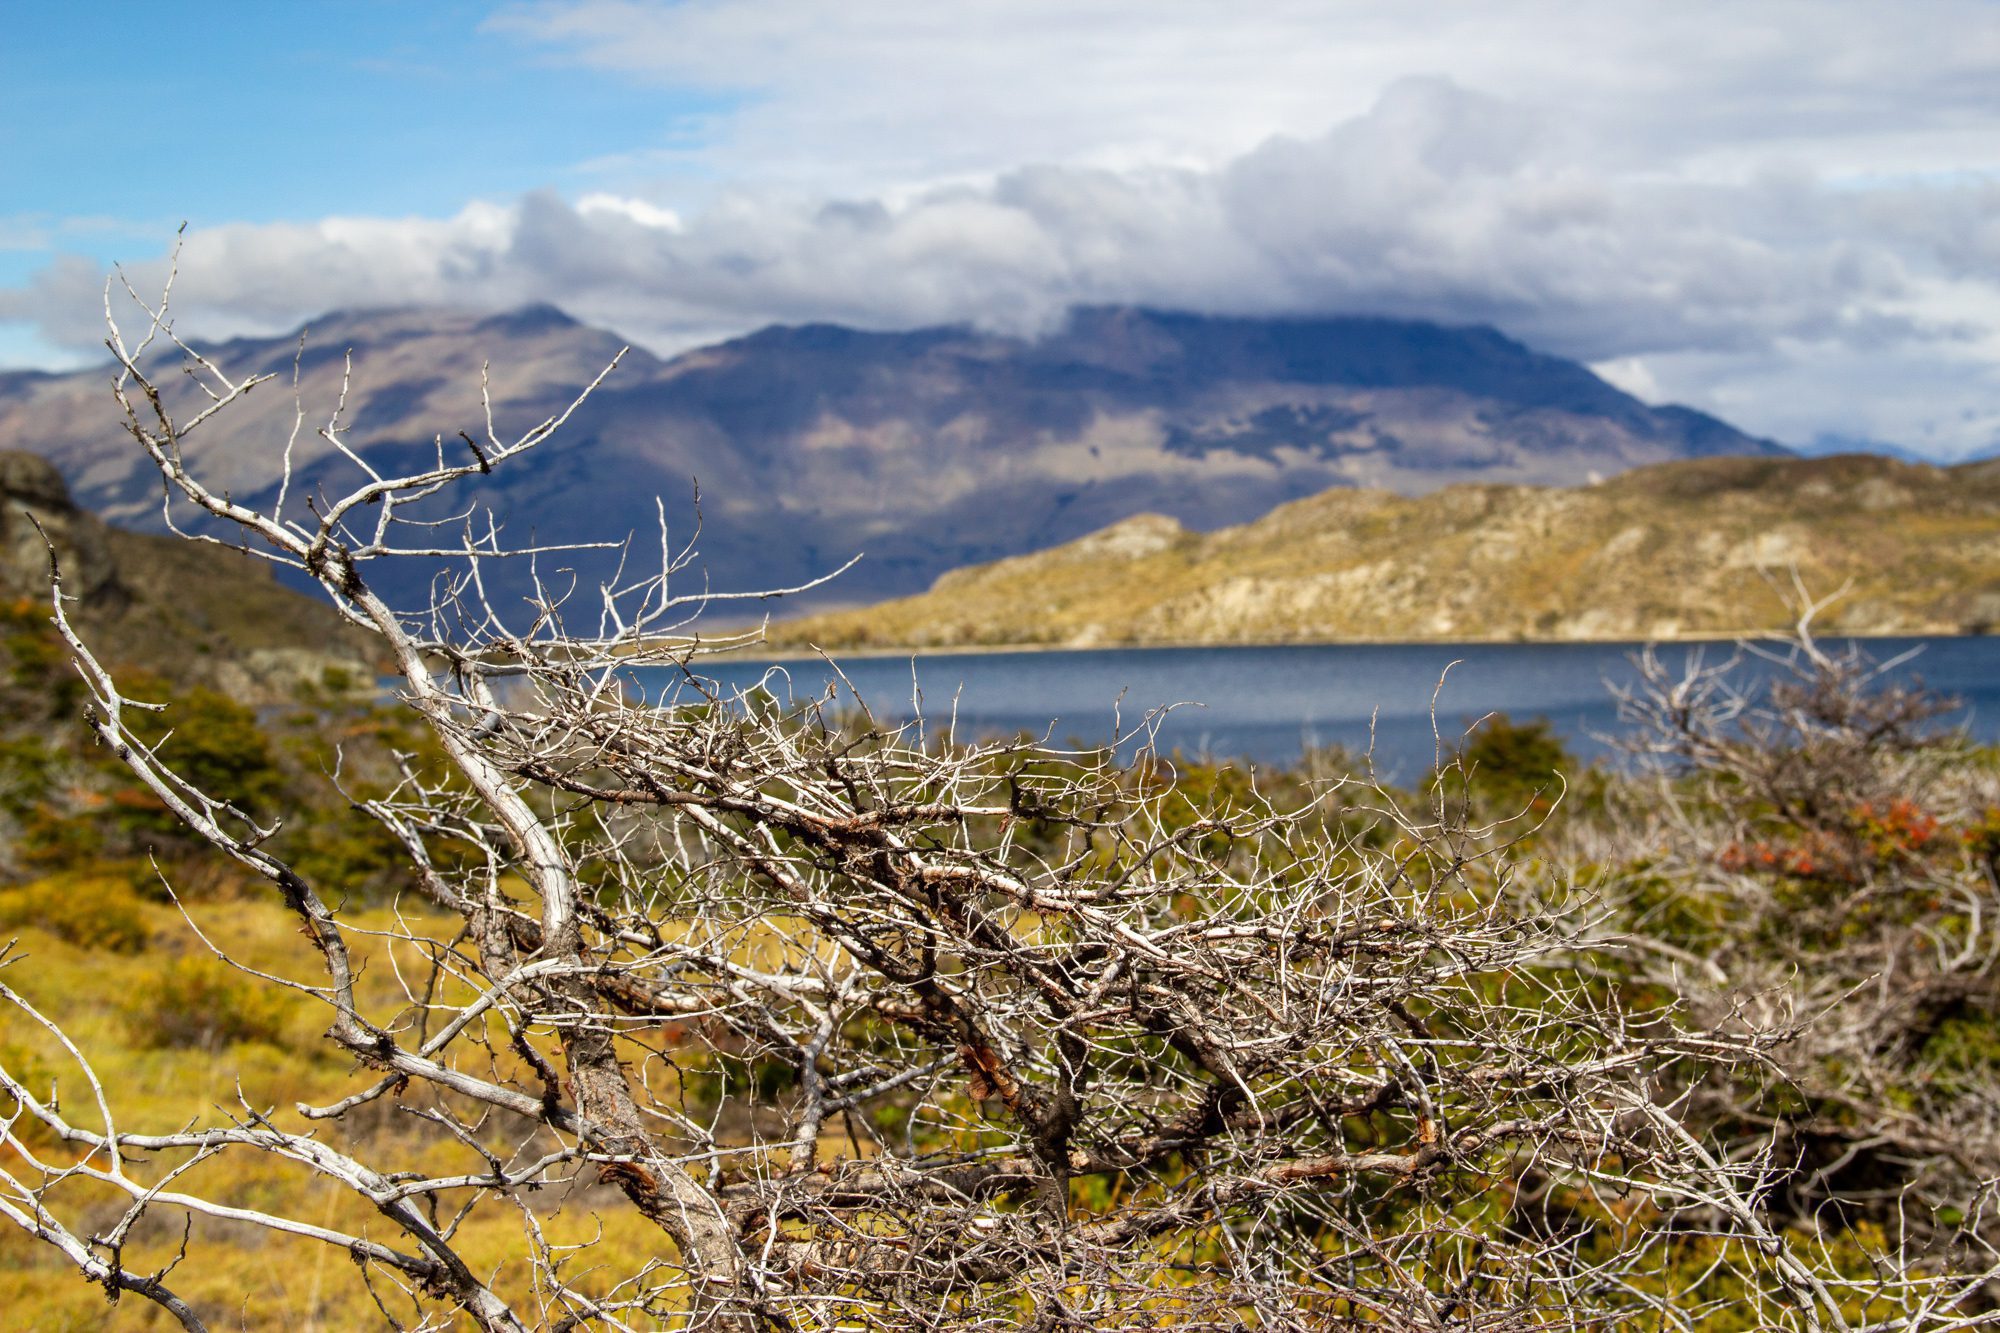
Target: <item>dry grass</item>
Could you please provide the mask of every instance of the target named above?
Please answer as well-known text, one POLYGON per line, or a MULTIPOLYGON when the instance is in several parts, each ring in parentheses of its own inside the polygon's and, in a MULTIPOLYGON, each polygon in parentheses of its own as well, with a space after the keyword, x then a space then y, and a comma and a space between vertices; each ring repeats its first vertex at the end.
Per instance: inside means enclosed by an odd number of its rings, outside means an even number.
MULTIPOLYGON (((216 964, 174 906, 143 900, 126 885, 115 908, 143 922, 145 946, 135 951, 77 942, 26 922, 5 981, 61 1022, 98 1069, 120 1128, 171 1129, 243 1116, 245 1108, 213 1101, 232 1089, 284 1129, 307 1127, 294 1102, 330 1102, 374 1081, 317 1036, 324 1021, 316 1001, 300 995, 272 1002, 260 986, 216 964), (202 1039, 199 1016, 183 1012, 188 999, 224 1005, 263 1004, 260 1036, 202 1039), (184 975, 210 969, 241 991, 188 990, 184 975)), ((172 1281, 217 1328, 345 1329, 384 1324, 344 1253, 320 1242, 279 1237, 257 1228, 202 1222, 189 1235, 190 1257, 172 1281)), ((55 1252, 11 1228, 0 1234, 0 1327, 27 1330, 171 1327, 163 1310, 130 1296, 113 1308, 55 1252)), ((184 1187, 226 1204, 281 1212, 393 1243, 397 1232, 347 1190, 312 1181, 298 1168, 257 1155, 224 1155, 183 1180, 184 1187)), ((659 1230, 620 1205, 597 1210, 598 1188, 587 1180, 534 1197, 531 1207, 553 1242, 592 1246, 575 1258, 577 1269, 635 1272, 663 1245, 659 1230)), ((310 983, 315 958, 279 904, 226 892, 188 906, 202 932, 249 966, 310 983)), ((438 924, 422 918, 400 922, 395 908, 371 908, 346 915, 356 932, 377 932, 364 949, 363 993, 379 1014, 408 1006, 404 985, 421 986, 422 960, 411 947, 387 937, 438 924)), ((491 1203, 461 1226, 461 1252, 524 1310, 537 1308, 523 1285, 521 1218, 503 1203, 491 1203)), ((377 1117, 356 1128, 321 1125, 340 1147, 365 1137, 370 1157, 394 1170, 468 1169, 470 1154, 417 1126, 377 1117)), ((52 1080, 72 1113, 88 1105, 88 1088, 59 1047, 12 1012, 0 1020, 0 1043, 13 1067, 31 1071, 39 1089, 52 1080)), ((164 1218, 141 1226, 126 1263, 142 1271, 171 1260, 182 1237, 164 1218)), ((0 890, 0 908, 33 900, 84 881, 69 878, 0 890)), ((120 1212, 106 1195, 91 1221, 107 1226, 120 1212)), ((410 1310, 383 1291, 389 1309, 408 1322, 410 1310)), ((59 1156, 64 1149, 30 1137, 35 1148, 59 1156)))
POLYGON ((1018 644, 1074 647, 1179 643, 1283 643, 1358 640, 1675 639, 1788 628, 1787 572, 1795 568, 1815 590, 1849 589, 1822 629, 1863 634, 1981 632, 2000 621, 2000 473, 1983 464, 1942 470, 1867 455, 1813 460, 1711 459, 1641 468, 1597 486, 1569 489, 1464 485, 1414 499, 1367 491, 1335 490, 1284 506, 1253 523, 1208 534, 1191 533, 1158 516, 1142 516, 1064 547, 947 574, 925 595, 773 626, 773 645, 858 649, 1018 644))

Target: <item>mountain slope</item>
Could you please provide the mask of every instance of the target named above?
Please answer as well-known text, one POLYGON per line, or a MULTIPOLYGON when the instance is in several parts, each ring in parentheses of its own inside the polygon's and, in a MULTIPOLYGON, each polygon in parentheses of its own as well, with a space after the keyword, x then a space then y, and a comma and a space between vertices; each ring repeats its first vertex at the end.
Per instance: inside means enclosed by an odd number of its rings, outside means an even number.
POLYGON ((1815 459, 1709 459, 1660 464, 1577 489, 1461 485, 1412 499, 1377 490, 1335 490, 1281 507, 1253 523, 1199 535, 1160 515, 1141 515, 1065 546, 945 575, 923 596, 774 626, 773 643, 834 649, 1015 644, 1275 643, 1362 639, 1627 639, 1693 637, 1783 626, 1792 567, 1815 595, 1849 591, 1817 624, 1823 629, 1872 634, 1982 632, 2000 623, 2000 462, 1940 468, 1863 455, 1815 459))
POLYGON ((283 702, 300 681, 320 684, 329 668, 354 681, 369 681, 376 652, 367 634, 346 624, 327 604, 279 585, 264 561, 220 547, 114 528, 74 505, 57 470, 37 456, 17 451, 0 451, 0 599, 45 612, 49 597, 47 535, 61 561, 67 593, 77 600, 69 612, 86 640, 105 662, 130 661, 173 681, 207 683, 249 702, 283 702))
MULTIPOLYGON (((1197 530, 1238 523, 1331 486, 1377 485, 1413 495, 1467 480, 1566 484, 1676 457, 1783 452, 1698 412, 1642 405, 1574 363, 1536 353, 1492 330, 1373 319, 1237 320, 1104 307, 1076 311, 1065 329, 1035 342, 953 328, 877 334, 830 326, 774 328, 665 361, 635 351, 553 446, 497 473, 483 492, 517 533, 544 540, 615 537, 634 529, 650 540, 657 494, 678 529, 692 529, 694 478, 701 482, 701 548, 711 587, 736 589, 795 584, 865 551, 866 560, 820 600, 855 601, 918 591, 947 569, 1061 543, 1140 512, 1162 512, 1197 530)), ((339 484, 351 471, 309 427, 330 413, 352 347, 356 382, 348 400, 349 440, 370 460, 395 466, 481 425, 479 364, 490 358, 500 427, 518 432, 553 412, 617 350, 614 338, 542 306, 499 317, 412 311, 335 315, 318 322, 301 356, 297 339, 242 340, 216 349, 224 366, 279 375, 190 449, 201 474, 239 497, 268 496, 295 412, 288 385, 296 362, 308 419, 296 462, 305 486, 339 484)), ((57 462, 85 504, 122 521, 156 523, 157 480, 120 435, 101 373, 0 377, 0 445, 34 449, 57 462)))

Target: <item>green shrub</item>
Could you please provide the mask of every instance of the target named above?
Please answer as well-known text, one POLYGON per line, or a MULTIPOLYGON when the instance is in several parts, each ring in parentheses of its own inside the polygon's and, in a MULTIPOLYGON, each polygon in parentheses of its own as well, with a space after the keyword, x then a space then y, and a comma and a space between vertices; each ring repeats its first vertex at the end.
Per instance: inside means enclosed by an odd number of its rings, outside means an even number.
POLYGON ((150 743, 172 730, 160 753, 179 775, 209 795, 254 810, 267 806, 284 792, 286 784, 254 712, 217 691, 199 685, 178 698, 163 714, 147 714, 139 728, 150 743))
MULTIPOLYGON (((1500 813, 1546 813, 1563 791, 1565 780, 1581 768, 1556 733, 1553 722, 1544 717, 1518 723, 1500 712, 1484 718, 1466 737, 1460 753, 1464 790, 1486 809, 1500 813)), ((1448 770, 1440 770, 1437 779, 1455 786, 1462 780, 1448 770)))
POLYGON ((401 844, 378 822, 359 812, 344 810, 307 823, 282 845, 295 870, 331 897, 343 901, 367 901, 387 898, 392 887, 408 880, 408 856, 401 844))
POLYGON ((52 876, 18 888, 0 890, 0 924, 10 928, 36 927, 79 947, 123 953, 137 952, 145 946, 150 932, 139 900, 127 881, 110 874, 78 873, 52 876))

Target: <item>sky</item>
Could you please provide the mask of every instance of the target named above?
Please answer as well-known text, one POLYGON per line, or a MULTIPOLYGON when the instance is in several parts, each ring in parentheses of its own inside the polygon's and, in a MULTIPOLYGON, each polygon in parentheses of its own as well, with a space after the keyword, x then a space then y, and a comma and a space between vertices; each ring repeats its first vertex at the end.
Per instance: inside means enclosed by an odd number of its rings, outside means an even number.
POLYGON ((1790 444, 1877 442, 1948 460, 2000 448, 2000 0, 1629 2, 1625 0, 1256 0, 531 0, 525 3, 48 3, 0 1, 0 366, 73 367, 97 355, 108 266, 156 286, 183 222, 177 301, 182 329, 202 336, 284 332, 329 309, 419 304, 497 309, 546 300, 663 354, 779 321, 831 320, 879 329, 964 321, 1026 336, 1054 327, 1073 304, 1123 302, 1235 315, 1362 313, 1493 325, 1533 346, 1579 359, 1646 400, 1684 402, 1790 444))

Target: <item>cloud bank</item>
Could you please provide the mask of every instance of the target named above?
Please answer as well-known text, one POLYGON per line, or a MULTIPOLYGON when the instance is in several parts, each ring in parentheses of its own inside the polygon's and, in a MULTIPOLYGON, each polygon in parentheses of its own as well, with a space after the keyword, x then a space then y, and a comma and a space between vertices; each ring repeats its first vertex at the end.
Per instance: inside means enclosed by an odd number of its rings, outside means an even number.
MULTIPOLYGON (((729 158, 737 172, 690 207, 643 187, 643 165, 605 166, 607 189, 472 203, 448 219, 351 218, 206 228, 189 235, 182 261, 183 322, 200 332, 278 331, 330 308, 422 304, 498 308, 544 299, 664 352, 773 321, 829 320, 883 329, 960 321, 1027 335, 1052 326, 1072 304, 1122 302, 1236 314, 1370 313, 1496 325, 1533 345, 1598 364, 1621 385, 1715 410, 1747 428, 1799 443, 1824 435, 1889 440, 1948 458, 2000 444, 2000 143, 1991 96, 2000 50, 1971 10, 1952 27, 1835 5, 1751 7, 1758 20, 1719 25, 1708 6, 1540 5, 1546 25, 1492 23, 1482 7, 1445 5, 1421 39, 1388 7, 1344 6, 1352 42, 1325 41, 1326 7, 1278 2, 1220 28, 1212 6, 1166 0, 1145 14, 1084 3, 1046 16, 1076 47, 1044 69, 1020 45, 1019 7, 972 3, 935 22, 888 4, 816 31, 790 1, 769 5, 574 3, 511 9, 496 22, 555 53, 629 76, 771 89, 697 153, 729 158), (1454 76, 1377 77, 1449 47, 1454 76), (1204 121, 1203 88, 1246 89, 1243 101, 1204 121), (1177 102, 1157 75, 1166 66, 1190 75, 1177 102)), ((71 260, 0 296, 0 319, 33 321, 52 342, 94 345, 99 271, 71 260)))

